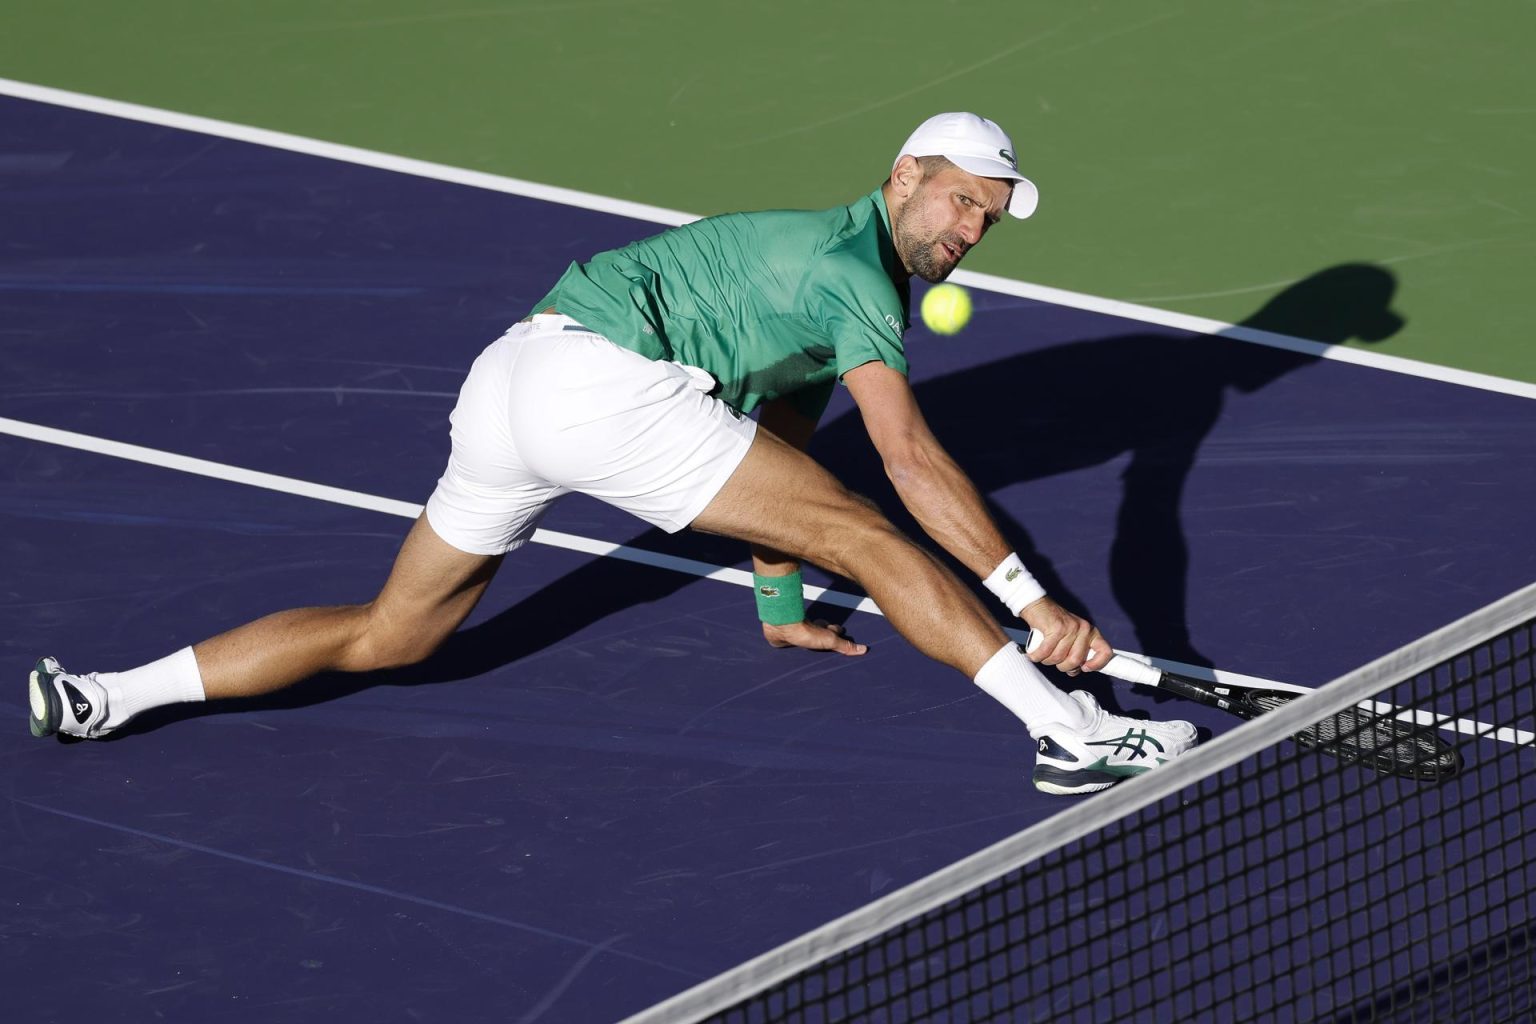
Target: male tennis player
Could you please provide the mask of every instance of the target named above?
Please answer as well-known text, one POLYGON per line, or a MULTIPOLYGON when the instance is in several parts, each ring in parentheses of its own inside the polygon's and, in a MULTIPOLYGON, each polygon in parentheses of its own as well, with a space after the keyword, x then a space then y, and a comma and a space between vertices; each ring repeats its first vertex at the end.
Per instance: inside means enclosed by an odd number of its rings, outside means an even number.
POLYGON ((1034 785, 1051 794, 1094 792, 1162 763, 1194 745, 1192 725, 1127 719, 1107 713, 1085 692, 1064 693, 1044 678, 1030 658, 1070 672, 1103 667, 1112 649, 1098 630, 1048 597, 995 527, 970 480, 939 446, 914 401, 903 347, 913 274, 931 282, 944 280, 1005 212, 1024 219, 1037 207, 1037 187, 1018 172, 1012 142, 997 125, 972 113, 945 113, 927 120, 906 140, 884 185, 849 205, 823 211, 732 214, 699 221, 572 265, 530 315, 483 351, 470 370, 452 417, 449 463, 378 596, 364 605, 281 611, 126 673, 66 674, 54 658, 42 658, 28 681, 33 735, 103 736, 147 708, 175 702, 262 695, 323 671, 359 672, 411 664, 429 656, 467 617, 506 554, 525 543, 552 502, 571 490, 593 495, 669 532, 691 528, 751 542, 760 615, 769 644, 863 655, 840 629, 805 620, 799 558, 862 584, 905 638, 929 656, 962 672, 1021 719, 1038 744, 1034 785), (1027 656, 953 574, 802 452, 838 380, 848 387, 899 497, 923 528, 1045 640, 1027 656))

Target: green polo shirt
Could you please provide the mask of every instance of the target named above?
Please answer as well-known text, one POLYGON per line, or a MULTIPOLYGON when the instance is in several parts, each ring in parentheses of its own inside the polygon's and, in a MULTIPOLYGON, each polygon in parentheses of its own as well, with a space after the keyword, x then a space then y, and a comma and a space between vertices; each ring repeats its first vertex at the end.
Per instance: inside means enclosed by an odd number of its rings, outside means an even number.
POLYGON ((823 211, 775 211, 727 214, 691 223, 571 265, 550 292, 533 307, 534 313, 552 307, 619 345, 654 359, 675 361, 708 370, 720 383, 716 396, 743 414, 768 401, 788 394, 807 415, 820 416, 836 379, 857 366, 875 360, 906 374, 902 337, 909 323, 910 288, 891 241, 889 215, 880 189, 851 204, 823 211))

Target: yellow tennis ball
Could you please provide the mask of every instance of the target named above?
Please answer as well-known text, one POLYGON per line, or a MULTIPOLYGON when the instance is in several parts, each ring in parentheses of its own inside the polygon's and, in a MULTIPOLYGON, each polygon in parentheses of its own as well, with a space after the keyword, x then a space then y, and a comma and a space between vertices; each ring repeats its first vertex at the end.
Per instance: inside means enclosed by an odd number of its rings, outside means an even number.
POLYGON ((957 284, 943 283, 933 286, 924 296, 920 309, 922 320, 931 332, 941 335, 953 335, 968 325, 972 312, 972 302, 967 290, 957 284))

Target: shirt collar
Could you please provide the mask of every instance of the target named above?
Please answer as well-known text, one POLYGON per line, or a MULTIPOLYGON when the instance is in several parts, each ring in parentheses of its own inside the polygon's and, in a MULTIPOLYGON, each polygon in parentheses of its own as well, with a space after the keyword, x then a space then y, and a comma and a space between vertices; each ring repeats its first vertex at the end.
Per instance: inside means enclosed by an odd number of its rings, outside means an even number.
POLYGON ((896 254, 892 237, 890 216, 881 186, 876 188, 865 200, 873 203, 879 221, 877 233, 880 256, 883 267, 905 300, 909 292, 910 279, 896 254))

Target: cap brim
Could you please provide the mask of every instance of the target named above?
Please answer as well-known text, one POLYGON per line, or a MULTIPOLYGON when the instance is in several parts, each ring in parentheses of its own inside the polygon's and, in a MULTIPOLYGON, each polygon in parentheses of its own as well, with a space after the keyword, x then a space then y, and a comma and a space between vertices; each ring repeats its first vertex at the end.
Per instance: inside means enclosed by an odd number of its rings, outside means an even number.
POLYGON ((1020 174, 1008 163, 994 158, 971 156, 956 156, 946 154, 946 158, 967 172, 980 176, 1014 181, 1014 187, 1007 209, 1010 215, 1021 220, 1030 217, 1038 207, 1039 195, 1036 185, 1020 174))

